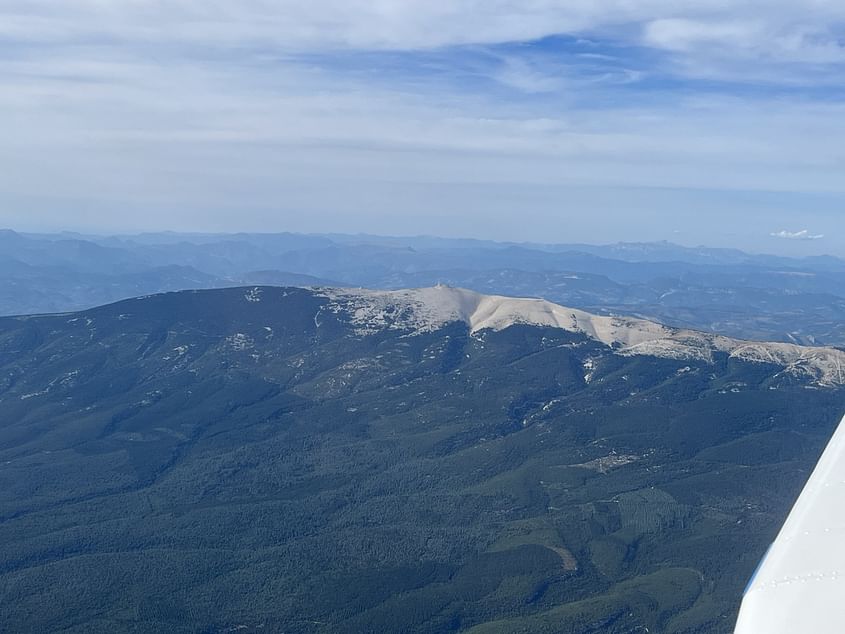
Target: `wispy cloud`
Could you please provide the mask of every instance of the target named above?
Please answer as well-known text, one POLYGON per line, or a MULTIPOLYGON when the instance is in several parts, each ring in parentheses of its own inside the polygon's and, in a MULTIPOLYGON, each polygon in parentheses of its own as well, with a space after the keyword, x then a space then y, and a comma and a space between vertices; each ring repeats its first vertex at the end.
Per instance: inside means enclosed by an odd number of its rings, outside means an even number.
POLYGON ((783 230, 771 233, 770 235, 777 238, 793 240, 819 240, 825 237, 823 234, 813 234, 808 230, 804 229, 799 231, 791 231, 783 230))
MULTIPOLYGON (((845 3, 829 0, 800 3, 772 0, 763 12, 756 0, 641 0, 548 0, 480 2, 476 0, 278 0, 134 2, 7 0, 0 5, 0 205, 0 223, 14 206, 5 202, 48 190, 54 200, 99 201, 104 205, 173 203, 200 213, 212 205, 302 209, 318 198, 322 207, 358 213, 364 207, 401 217, 391 196, 399 186, 510 187, 690 188, 698 191, 773 191, 844 196, 842 148, 845 144, 845 62, 839 37, 845 26, 845 3)), ((503 197, 478 198, 472 205, 443 188, 442 208, 481 217, 503 197)), ((559 202, 543 199, 547 209, 558 209, 559 202)), ((789 226, 792 219, 767 221, 789 226)), ((682 205, 673 197, 672 212, 682 205)))

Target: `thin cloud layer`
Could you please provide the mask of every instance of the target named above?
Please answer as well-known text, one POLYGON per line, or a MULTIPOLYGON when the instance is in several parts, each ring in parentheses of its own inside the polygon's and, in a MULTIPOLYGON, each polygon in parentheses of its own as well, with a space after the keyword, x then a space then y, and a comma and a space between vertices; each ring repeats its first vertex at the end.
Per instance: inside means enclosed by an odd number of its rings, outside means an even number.
MULTIPOLYGON (((117 218, 101 209, 167 209, 143 215, 153 228, 172 221, 174 209, 195 224, 239 210, 237 221, 280 230, 291 217, 312 219, 314 230, 332 229, 339 217, 419 231, 431 207, 467 216, 466 227, 500 223, 509 209, 535 213, 599 237, 609 223, 579 206, 597 204, 582 192, 649 188, 652 238, 679 218, 692 226, 702 203, 758 214, 722 231, 757 237, 760 215, 815 208, 827 217, 801 220, 835 234, 828 227, 845 192, 841 147, 845 147, 844 4, 821 0, 802 7, 793 2, 595 1, 363 0, 200 2, 194 0, 133 2, 6 0, 0 7, 0 210, 0 224, 13 224, 57 208, 95 224, 117 218), (774 212, 771 204, 742 204, 743 199, 763 200, 766 191, 787 194, 774 212), (805 205, 805 197, 827 197, 805 205)), ((597 193, 614 226, 627 226, 626 193, 618 204, 597 193)))
POLYGON ((336 47, 409 50, 467 44, 487 44, 534 40, 557 34, 613 33, 616 37, 672 49, 686 49, 712 42, 748 50, 771 48, 774 41, 778 55, 791 51, 795 59, 841 57, 840 30, 845 17, 845 6, 834 0, 797 3, 784 0, 738 0, 716 3, 706 0, 644 0, 634 3, 624 0, 611 0, 599 3, 589 0, 550 0, 482 2, 478 0, 429 1, 425 0, 317 0, 313 2, 245 0, 236 4, 190 0, 113 3, 85 0, 69 3, 58 0, 6 0, 0 33, 22 41, 68 41, 100 35, 136 42, 167 41, 217 43, 259 42, 296 50, 336 47))
POLYGON ((825 237, 823 234, 813 234, 809 232, 810 231, 805 229, 798 231, 792 231, 782 230, 778 232, 774 232, 770 235, 773 237, 792 240, 819 240, 825 237))

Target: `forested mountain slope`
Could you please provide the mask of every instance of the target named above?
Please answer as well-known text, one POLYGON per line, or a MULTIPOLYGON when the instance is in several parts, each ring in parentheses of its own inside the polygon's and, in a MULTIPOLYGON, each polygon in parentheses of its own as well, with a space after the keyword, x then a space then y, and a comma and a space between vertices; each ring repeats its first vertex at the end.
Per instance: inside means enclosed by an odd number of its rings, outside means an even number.
POLYGON ((730 632, 743 587, 789 508, 845 407, 845 393, 838 381, 792 367, 787 359, 744 356, 716 346, 701 355, 668 355, 652 349, 635 353, 582 327, 512 317, 482 324, 444 307, 437 289, 410 296, 264 287, 159 294, 68 315, 0 318, 0 631, 69 632, 646 632, 730 632))

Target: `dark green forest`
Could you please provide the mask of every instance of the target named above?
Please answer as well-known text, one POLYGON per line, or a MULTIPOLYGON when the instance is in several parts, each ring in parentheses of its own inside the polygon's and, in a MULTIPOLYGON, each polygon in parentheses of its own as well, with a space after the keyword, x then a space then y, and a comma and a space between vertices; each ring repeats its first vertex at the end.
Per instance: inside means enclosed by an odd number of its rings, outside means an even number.
POLYGON ((324 310, 327 299, 305 289, 267 287, 169 293, 70 314, 0 319, 0 631, 85 633, 362 632, 441 633, 729 633, 746 583, 775 534, 845 409, 845 390, 808 385, 772 366, 717 356, 714 363, 624 356, 578 333, 524 325, 472 334, 463 322, 411 336, 398 328, 358 335, 345 314, 324 310))

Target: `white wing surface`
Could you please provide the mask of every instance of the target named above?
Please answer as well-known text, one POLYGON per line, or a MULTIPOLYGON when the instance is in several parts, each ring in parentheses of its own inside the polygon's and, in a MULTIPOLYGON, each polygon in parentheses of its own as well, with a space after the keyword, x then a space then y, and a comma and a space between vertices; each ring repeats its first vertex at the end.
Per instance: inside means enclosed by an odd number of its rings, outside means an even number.
POLYGON ((779 533, 746 590, 734 634, 842 634, 845 630, 845 418, 838 427, 779 533))

